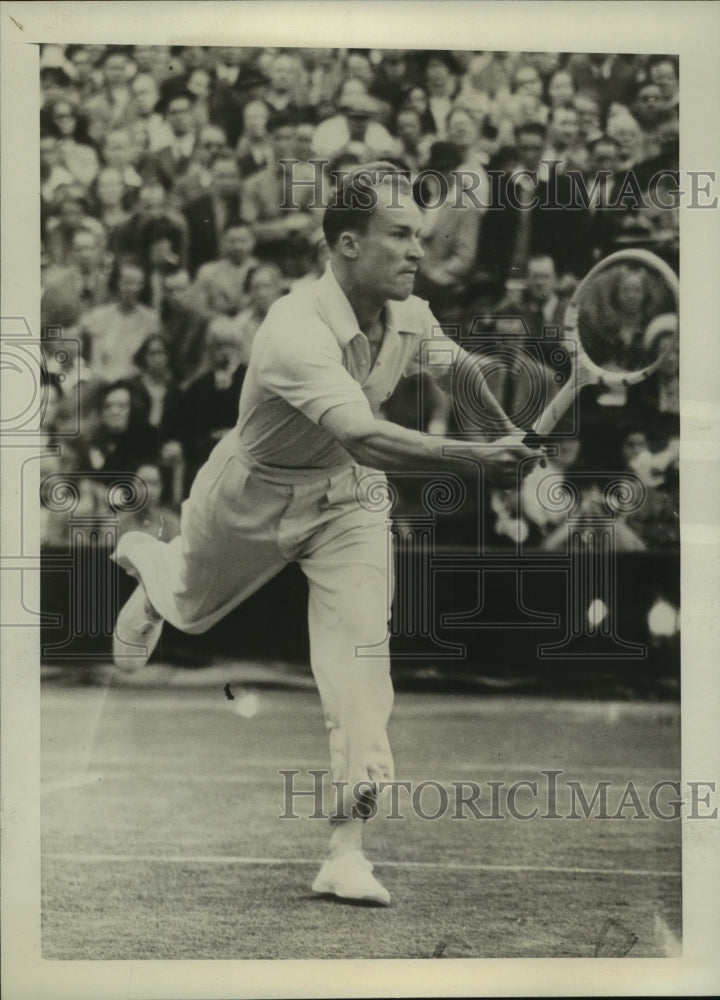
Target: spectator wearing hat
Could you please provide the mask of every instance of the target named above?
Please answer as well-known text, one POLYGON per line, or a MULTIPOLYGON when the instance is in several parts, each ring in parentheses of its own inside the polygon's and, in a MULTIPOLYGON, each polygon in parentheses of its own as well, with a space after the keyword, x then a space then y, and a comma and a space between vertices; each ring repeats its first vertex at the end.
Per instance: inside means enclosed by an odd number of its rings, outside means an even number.
POLYGON ((312 164, 300 161, 293 164, 292 171, 286 170, 281 160, 298 160, 297 122, 294 116, 284 111, 271 116, 267 126, 274 159, 267 167, 248 178, 244 185, 242 204, 242 220, 251 227, 256 241, 256 255, 263 262, 276 264, 287 278, 298 277, 309 269, 312 253, 312 235, 321 226, 322 198, 316 200, 317 186, 311 182, 320 181, 312 164), (292 186, 292 180, 310 182, 296 187, 292 186))
POLYGON ((207 191, 188 203, 184 210, 189 232, 189 270, 192 278, 204 263, 219 259, 222 235, 227 228, 240 222, 241 204, 239 170, 234 156, 227 152, 216 157, 211 168, 211 183, 207 191))

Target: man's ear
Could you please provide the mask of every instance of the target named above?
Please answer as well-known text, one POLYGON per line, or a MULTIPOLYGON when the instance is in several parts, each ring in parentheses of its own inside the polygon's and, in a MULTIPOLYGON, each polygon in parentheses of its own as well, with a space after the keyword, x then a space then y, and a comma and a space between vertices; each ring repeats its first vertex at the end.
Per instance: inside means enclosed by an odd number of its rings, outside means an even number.
POLYGON ((340 235, 338 243, 338 247, 342 255, 346 259, 356 259, 359 253, 359 244, 357 234, 352 231, 343 231, 340 235))

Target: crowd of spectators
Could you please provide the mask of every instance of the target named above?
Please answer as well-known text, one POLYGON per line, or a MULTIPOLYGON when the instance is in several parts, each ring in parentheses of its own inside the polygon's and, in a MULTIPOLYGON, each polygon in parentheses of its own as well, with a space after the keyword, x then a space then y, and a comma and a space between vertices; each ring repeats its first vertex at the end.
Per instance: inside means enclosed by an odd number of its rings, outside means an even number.
MULTIPOLYGON (((330 197, 339 170, 379 158, 408 170, 425 215, 425 253, 415 287, 453 337, 481 337, 486 351, 498 344, 538 344, 542 360, 545 330, 560 327, 564 307, 577 282, 593 263, 619 247, 646 247, 678 267, 678 210, 671 197, 678 164, 678 65, 672 56, 212 47, 48 45, 41 48, 40 179, 42 242, 42 324, 49 369, 45 435, 63 448, 45 467, 81 478, 83 514, 103 516, 106 498, 93 473, 138 473, 147 484, 147 504, 121 522, 168 538, 177 532, 179 506, 215 442, 235 423, 239 396, 255 334, 273 300, 323 273, 327 258, 318 193, 330 197), (572 204, 574 171, 590 194, 586 204, 572 204), (62 436, 79 412, 80 437, 62 436), (537 195, 540 207, 524 212, 518 206, 537 195), (655 200, 636 197, 649 191, 660 175, 655 200), (291 184, 281 160, 294 160, 291 184), (52 352, 61 331, 64 350, 52 352)), ((631 549, 677 543, 678 378, 676 356, 640 391, 583 394, 578 431, 562 442, 550 464, 562 477, 576 471, 631 472, 644 482, 648 499, 618 533, 618 545, 631 549)), ((542 504, 532 483, 520 497, 490 490, 485 500, 488 542, 555 546, 563 525, 542 504)), ((419 376, 402 383, 386 415, 407 424, 454 433, 462 422, 419 376)), ((511 368, 497 374, 493 388, 512 415, 525 388, 511 368)), ((58 514, 46 512, 45 542, 62 544, 67 528, 58 514)), ((595 487, 587 487, 582 503, 593 510, 595 487)))

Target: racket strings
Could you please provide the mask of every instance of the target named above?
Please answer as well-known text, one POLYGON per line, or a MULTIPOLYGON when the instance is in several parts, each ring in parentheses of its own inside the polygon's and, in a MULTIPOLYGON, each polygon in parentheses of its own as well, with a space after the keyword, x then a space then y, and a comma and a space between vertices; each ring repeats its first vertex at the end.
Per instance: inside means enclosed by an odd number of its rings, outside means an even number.
POLYGON ((675 290, 670 281, 661 271, 645 264, 622 261, 600 270, 586 280, 578 291, 576 303, 577 326, 576 335, 587 357, 598 367, 610 372, 636 373, 650 367, 655 367, 672 352, 677 342, 677 304, 675 290))

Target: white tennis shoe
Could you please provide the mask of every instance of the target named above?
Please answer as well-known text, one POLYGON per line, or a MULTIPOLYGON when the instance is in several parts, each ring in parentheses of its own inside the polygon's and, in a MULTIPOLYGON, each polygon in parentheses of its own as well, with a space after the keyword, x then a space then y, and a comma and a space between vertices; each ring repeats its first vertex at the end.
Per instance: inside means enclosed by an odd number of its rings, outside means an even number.
POLYGON ((321 895, 333 895, 339 898, 386 906, 390 904, 390 894, 372 874, 373 865, 364 857, 361 851, 354 850, 325 861, 312 885, 312 892, 321 895))
POLYGON ((162 630, 163 620, 149 603, 144 587, 140 583, 119 613, 113 635, 113 657, 115 665, 126 673, 136 672, 145 666, 157 644, 162 630))

